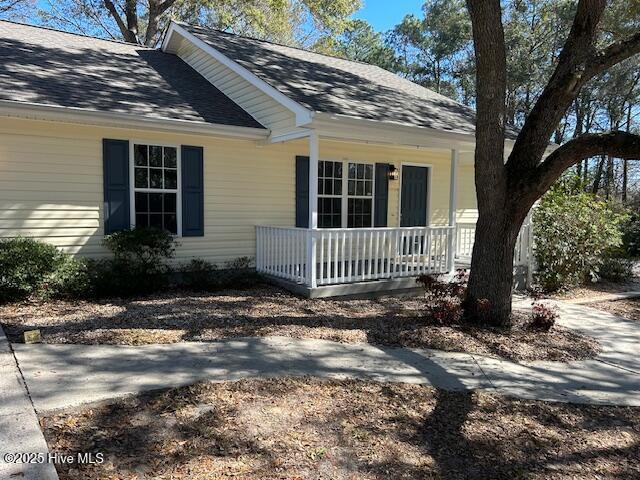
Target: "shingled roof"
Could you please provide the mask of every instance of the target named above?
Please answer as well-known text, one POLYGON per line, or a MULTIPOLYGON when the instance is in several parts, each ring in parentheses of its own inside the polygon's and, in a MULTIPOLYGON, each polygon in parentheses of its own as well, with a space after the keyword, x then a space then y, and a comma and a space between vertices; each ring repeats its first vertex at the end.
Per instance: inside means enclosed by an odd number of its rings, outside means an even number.
POLYGON ((181 27, 237 63, 285 95, 312 111, 406 125, 424 127, 467 134, 475 133, 475 111, 470 108, 376 66, 315 53, 304 50, 200 27, 179 23, 181 27))
POLYGON ((0 100, 79 108, 101 112, 115 112, 153 118, 181 120, 246 127, 265 128, 178 57, 161 51, 120 42, 110 41, 0 20, 0 100))

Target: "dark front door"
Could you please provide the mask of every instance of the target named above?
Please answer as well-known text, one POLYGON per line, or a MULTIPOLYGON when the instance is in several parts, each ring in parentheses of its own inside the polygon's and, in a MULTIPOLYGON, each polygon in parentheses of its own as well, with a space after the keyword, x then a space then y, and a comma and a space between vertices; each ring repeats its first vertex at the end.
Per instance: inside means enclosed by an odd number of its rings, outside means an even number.
POLYGON ((401 216, 400 227, 427 226, 427 207, 428 167, 406 166, 402 166, 402 173, 401 208, 401 216))

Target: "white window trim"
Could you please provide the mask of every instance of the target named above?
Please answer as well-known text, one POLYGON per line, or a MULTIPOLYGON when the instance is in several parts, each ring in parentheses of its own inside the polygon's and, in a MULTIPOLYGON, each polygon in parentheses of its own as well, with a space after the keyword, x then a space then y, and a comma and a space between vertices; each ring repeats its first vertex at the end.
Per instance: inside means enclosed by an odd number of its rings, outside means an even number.
MULTIPOLYGON (((341 198, 341 229, 374 228, 375 212, 375 200, 376 170, 374 161, 356 160, 352 159, 320 158, 318 162, 332 162, 341 163, 343 167, 342 188, 341 195, 322 195, 318 194, 318 199, 323 198, 341 198), (348 195, 348 163, 365 164, 372 165, 372 196, 368 196, 348 195), (372 203, 371 220, 371 227, 347 227, 348 223, 348 198, 354 198, 371 199, 372 203)), ((325 228, 318 227, 322 229, 329 229, 325 228)))
POLYGON ((182 170, 180 145, 149 140, 129 140, 129 167, 130 189, 130 223, 132 228, 136 227, 135 192, 152 193, 176 193, 176 203, 177 231, 174 237, 178 238, 182 237, 182 180, 181 176, 182 170), (134 146, 139 145, 170 147, 175 148, 177 153, 177 190, 156 189, 148 188, 135 188, 135 169, 134 146))
POLYGON ((429 164, 412 162, 401 162, 400 181, 398 195, 398 226, 400 227, 402 223, 402 189, 403 175, 404 171, 402 167, 406 166, 423 167, 427 168, 427 181, 426 204, 426 226, 431 226, 431 203, 432 181, 433 165, 429 164))

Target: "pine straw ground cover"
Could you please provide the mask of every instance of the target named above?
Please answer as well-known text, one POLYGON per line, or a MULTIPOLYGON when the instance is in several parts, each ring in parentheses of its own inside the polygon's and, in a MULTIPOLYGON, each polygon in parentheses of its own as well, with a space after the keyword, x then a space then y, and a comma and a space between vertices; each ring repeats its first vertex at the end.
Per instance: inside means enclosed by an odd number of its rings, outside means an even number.
POLYGON ((614 300, 587 304, 587 306, 608 312, 625 318, 631 320, 640 322, 640 297, 626 299, 614 300))
POLYGON ((90 479, 170 479, 174 480, 251 479, 494 479, 640 479, 640 408, 578 405, 518 400, 487 393, 447 392, 416 385, 298 378, 270 380, 244 380, 232 383, 207 383, 129 398, 108 406, 96 406, 40 419, 51 451, 67 454, 104 453, 106 460, 102 465, 57 466, 61 480, 90 479))
POLYGON ((516 360, 551 360, 564 361, 591 358, 599 353, 599 345, 594 339, 556 326, 548 332, 535 332, 525 327, 523 315, 516 316, 516 325, 511 331, 484 329, 462 326, 445 327, 432 324, 423 317, 425 299, 420 297, 407 298, 391 297, 363 300, 310 300, 297 297, 275 287, 260 287, 252 290, 230 291, 214 294, 172 293, 166 295, 127 300, 123 299, 96 302, 84 301, 29 302, 0 306, 0 319, 10 340, 20 343, 24 331, 39 328, 45 343, 118 344, 133 345, 187 341, 209 341, 232 337, 277 335, 299 338, 316 338, 348 343, 366 342, 379 345, 416 347, 484 354, 516 360))

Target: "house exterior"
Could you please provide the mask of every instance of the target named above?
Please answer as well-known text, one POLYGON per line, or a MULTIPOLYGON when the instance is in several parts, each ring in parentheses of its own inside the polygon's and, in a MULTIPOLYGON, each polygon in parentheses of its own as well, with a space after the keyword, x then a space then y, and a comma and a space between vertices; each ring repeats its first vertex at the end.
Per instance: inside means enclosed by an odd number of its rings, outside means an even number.
MULTIPOLYGON (((97 257, 108 254, 101 242, 104 235, 121 229, 151 225, 169 230, 178 238, 177 261, 201 258, 218 264, 242 256, 254 257, 257 270, 311 296, 408 287, 419 273, 447 273, 470 258, 477 215, 473 175, 474 113, 471 109, 377 67, 172 21, 160 50, 8 22, 0 23, 0 237, 28 236, 47 241, 74 255, 97 257)), ((526 263, 526 233, 515 263, 526 263)))

